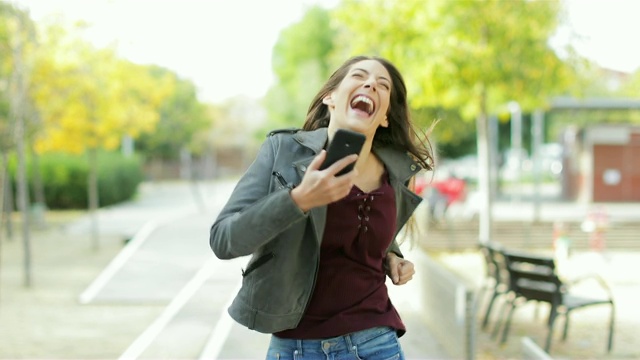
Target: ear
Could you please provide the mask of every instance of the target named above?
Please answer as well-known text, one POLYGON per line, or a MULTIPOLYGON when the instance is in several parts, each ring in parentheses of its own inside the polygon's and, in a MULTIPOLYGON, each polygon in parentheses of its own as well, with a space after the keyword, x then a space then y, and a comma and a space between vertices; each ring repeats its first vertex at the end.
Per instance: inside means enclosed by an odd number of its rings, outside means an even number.
POLYGON ((384 120, 382 122, 381 120, 380 126, 385 127, 385 128, 389 127, 389 121, 387 117, 385 116, 384 120))
POLYGON ((324 104, 330 107, 334 106, 335 104, 331 96, 332 95, 326 95, 322 100, 323 104, 324 104))

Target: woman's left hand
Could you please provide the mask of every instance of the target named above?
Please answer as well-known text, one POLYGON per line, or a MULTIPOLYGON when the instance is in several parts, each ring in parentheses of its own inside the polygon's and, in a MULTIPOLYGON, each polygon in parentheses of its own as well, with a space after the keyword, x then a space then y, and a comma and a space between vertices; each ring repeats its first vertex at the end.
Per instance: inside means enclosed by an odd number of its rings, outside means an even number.
POLYGON ((395 285, 401 285, 405 284, 412 279, 414 274, 415 274, 414 265, 412 262, 399 257, 394 253, 391 252, 387 254, 387 267, 389 270, 389 274, 392 280, 395 285))

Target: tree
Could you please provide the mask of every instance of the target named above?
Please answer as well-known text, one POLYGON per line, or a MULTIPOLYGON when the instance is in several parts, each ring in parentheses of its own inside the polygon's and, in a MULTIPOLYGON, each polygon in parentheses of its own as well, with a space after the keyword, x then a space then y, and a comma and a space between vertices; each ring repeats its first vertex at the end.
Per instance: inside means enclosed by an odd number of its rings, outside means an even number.
POLYGON ((640 68, 630 75, 628 81, 623 84, 621 89, 620 94, 624 96, 636 98, 640 98, 640 68))
POLYGON ((159 80, 166 78, 171 80, 173 90, 160 105, 159 119, 154 131, 141 134, 137 142, 137 149, 149 157, 168 160, 175 159, 179 156, 181 149, 186 148, 193 152, 201 151, 199 144, 193 140, 197 134, 209 128, 212 122, 205 105, 198 100, 196 86, 190 81, 181 79, 174 73, 164 68, 153 66, 150 73, 159 80))
POLYGON ((343 39, 358 39, 346 43, 344 52, 379 54, 395 62, 405 73, 413 107, 431 107, 458 108, 466 119, 476 119, 477 145, 480 164, 479 184, 482 201, 480 213, 480 241, 485 242, 491 239, 491 206, 492 194, 489 176, 490 157, 488 131, 488 116, 501 110, 510 101, 518 101, 523 109, 532 109, 544 106, 550 94, 566 91, 572 75, 571 68, 564 63, 549 46, 549 40, 558 25, 560 10, 559 1, 494 0, 476 1, 411 1, 393 2, 381 0, 365 1, 349 0, 338 9, 336 16, 347 31, 343 32, 343 39))
POLYGON ((299 22, 292 25, 282 31, 273 50, 272 61, 273 70, 276 76, 277 82, 268 92, 266 98, 266 105, 269 120, 267 125, 271 128, 278 127, 301 127, 312 98, 328 77, 333 68, 331 58, 336 32, 332 25, 329 11, 317 6, 310 8, 299 22))
MULTIPOLYGON (((10 54, 8 59, 9 69, 8 89, 7 93, 9 101, 8 114, 8 124, 13 127, 15 148, 18 162, 17 175, 17 200, 22 222, 22 232, 24 255, 24 283, 27 287, 31 285, 31 252, 29 218, 29 199, 28 184, 26 174, 26 158, 27 138, 26 134, 27 122, 27 88, 31 66, 31 56, 35 34, 35 27, 27 13, 12 6, 5 6, 0 2, 2 13, 5 17, 2 22, 7 41, 3 43, 10 54)), ((6 159, 3 151, 3 167, 6 159)), ((4 192, 4 178, 3 180, 3 194, 4 192)))
POLYGON ((434 148, 436 158, 445 158, 449 159, 456 158, 472 153, 476 153, 476 133, 475 128, 471 122, 465 120, 457 109, 438 108, 426 107, 418 109, 412 111, 412 119, 423 126, 427 126, 427 121, 431 121, 434 119, 445 119, 445 123, 442 127, 439 122, 437 128, 437 132, 431 134, 430 139, 434 148))
POLYGON ((160 104, 173 90, 171 79, 167 77, 154 77, 150 68, 119 59, 111 49, 97 49, 69 33, 62 25, 55 24, 45 30, 40 44, 32 78, 31 94, 42 121, 42 130, 35 143, 35 151, 40 152, 60 151, 79 154, 87 154, 90 168, 88 183, 89 210, 92 220, 93 249, 99 248, 99 236, 96 212, 99 206, 97 176, 99 150, 112 150, 118 148, 124 135, 135 138, 144 132, 152 131, 158 123, 160 104))
POLYGON ((7 232, 10 236, 11 227, 10 216, 6 215, 9 210, 4 207, 7 203, 6 194, 9 194, 8 185, 9 185, 7 164, 9 152, 15 149, 14 138, 14 126, 12 117, 9 116, 10 109, 9 98, 10 100, 9 85, 9 81, 11 74, 12 65, 9 18, 13 18, 14 8, 5 2, 0 2, 0 239, 2 238, 5 222, 7 226, 7 232))

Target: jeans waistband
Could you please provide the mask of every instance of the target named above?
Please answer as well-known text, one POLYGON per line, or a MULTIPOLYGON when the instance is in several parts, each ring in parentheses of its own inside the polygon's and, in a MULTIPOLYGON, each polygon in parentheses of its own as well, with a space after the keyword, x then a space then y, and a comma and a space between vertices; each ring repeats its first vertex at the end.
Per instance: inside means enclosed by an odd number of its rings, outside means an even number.
POLYGON ((333 351, 348 350, 353 347, 389 332, 396 331, 390 327, 376 327, 369 329, 363 330, 340 336, 323 339, 284 339, 273 335, 271 340, 272 344, 286 347, 296 349, 303 352, 306 351, 333 351))

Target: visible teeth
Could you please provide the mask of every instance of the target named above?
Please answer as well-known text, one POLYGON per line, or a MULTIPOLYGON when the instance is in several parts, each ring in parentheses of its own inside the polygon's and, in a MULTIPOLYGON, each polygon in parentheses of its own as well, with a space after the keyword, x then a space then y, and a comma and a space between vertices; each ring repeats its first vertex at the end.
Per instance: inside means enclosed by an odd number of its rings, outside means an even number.
POLYGON ((352 104, 351 102, 352 107, 356 105, 358 102, 362 102, 368 105, 368 109, 370 109, 367 111, 370 115, 373 111, 373 103, 370 99, 365 96, 360 95, 353 99, 352 104))

